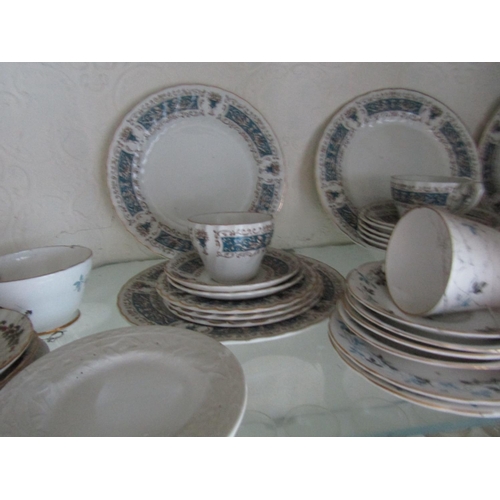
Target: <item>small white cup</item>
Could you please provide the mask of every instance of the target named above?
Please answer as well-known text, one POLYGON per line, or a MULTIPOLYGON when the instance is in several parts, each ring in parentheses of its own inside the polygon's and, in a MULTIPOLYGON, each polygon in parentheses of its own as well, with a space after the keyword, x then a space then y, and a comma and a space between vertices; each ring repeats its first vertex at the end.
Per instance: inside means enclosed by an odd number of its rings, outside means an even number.
POLYGON ((479 204, 485 191, 481 181, 464 177, 421 175, 392 175, 391 180, 391 195, 400 216, 402 216, 411 209, 417 206, 427 206, 445 209, 453 213, 467 213, 479 204))
POLYGON ((390 239, 386 253, 385 268, 388 291, 396 305, 403 311, 410 314, 427 316, 437 314, 500 307, 500 231, 442 210, 426 207, 420 207, 412 210, 403 216, 396 225, 390 239))
POLYGON ((225 284, 232 284, 243 283, 252 279, 258 273, 262 259, 271 241, 274 229, 273 216, 269 214, 246 212, 222 212, 220 213, 203 214, 192 216, 188 219, 190 223, 190 235, 193 246, 198 252, 209 275, 214 281, 225 284))

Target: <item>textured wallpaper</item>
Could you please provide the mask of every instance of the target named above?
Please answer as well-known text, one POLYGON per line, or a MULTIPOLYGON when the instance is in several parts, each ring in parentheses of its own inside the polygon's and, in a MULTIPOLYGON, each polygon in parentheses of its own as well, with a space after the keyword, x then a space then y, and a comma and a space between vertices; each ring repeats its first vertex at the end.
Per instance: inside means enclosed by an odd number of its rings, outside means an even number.
POLYGON ((46 245, 63 244, 82 244, 94 251, 94 265, 126 260, 151 258, 156 256, 133 237, 118 217, 111 202, 106 182, 106 161, 113 134, 127 113, 149 95, 169 86, 192 83, 218 86, 242 97, 262 114, 277 136, 283 152, 286 171, 286 191, 282 209, 276 216, 276 229, 272 245, 283 248, 350 242, 320 205, 314 181, 314 157, 322 132, 336 110, 360 94, 386 87, 405 87, 429 94, 451 108, 462 120, 475 139, 479 138, 486 121, 500 103, 500 64, 488 63, 86 63, 1 63, 0 69, 0 254, 46 245))

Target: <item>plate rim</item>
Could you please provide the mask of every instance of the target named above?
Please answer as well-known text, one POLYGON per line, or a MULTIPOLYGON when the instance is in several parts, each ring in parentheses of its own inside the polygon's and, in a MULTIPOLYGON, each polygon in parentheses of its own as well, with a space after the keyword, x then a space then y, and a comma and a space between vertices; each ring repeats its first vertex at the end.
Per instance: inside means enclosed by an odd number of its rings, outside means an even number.
MULTIPOLYGON (((154 253, 169 258, 181 252, 192 250, 188 229, 182 231, 162 221, 150 209, 147 203, 140 194, 140 188, 135 173, 142 158, 141 153, 150 139, 155 137, 162 129, 170 123, 170 118, 163 115, 151 125, 152 133, 137 120, 149 125, 149 117, 143 118, 150 112, 154 118, 156 108, 168 101, 161 101, 167 96, 174 99, 192 95, 202 95, 206 100, 200 99, 200 106, 195 108, 188 102, 186 108, 176 109, 171 112, 173 119, 188 118, 211 115, 210 109, 227 100, 238 103, 239 107, 235 107, 251 124, 237 117, 233 120, 225 117, 236 131, 244 137, 253 156, 262 154, 260 162, 255 165, 257 169, 257 184, 254 189, 260 188, 261 205, 257 195, 248 211, 274 214, 282 209, 286 185, 285 160, 277 137, 269 123, 257 109, 246 100, 231 91, 212 85, 193 83, 173 85, 152 93, 133 105, 118 124, 109 146, 106 161, 106 182, 111 202, 119 218, 130 233, 142 244, 154 253), (220 101, 214 104, 209 98, 210 92, 217 94, 220 101), (251 134, 255 134, 255 139, 242 127, 246 125, 251 134), (257 145, 261 140, 267 147, 257 145), (139 188, 139 197, 136 192, 139 188)), ((218 121, 228 126, 222 119, 218 121)))
MULTIPOLYGON (((213 384, 224 384, 223 393, 229 395, 224 421, 218 418, 218 423, 211 428, 204 428, 205 419, 200 419, 198 415, 186 421, 183 427, 177 431, 174 435, 197 435, 197 425, 202 424, 204 432, 199 435, 233 435, 242 419, 247 401, 247 388, 243 369, 236 357, 227 347, 200 333, 177 327, 165 326, 129 326, 104 331, 83 337, 50 352, 30 365, 5 385, 0 394, 0 416, 0 428, 19 431, 23 435, 46 435, 40 425, 34 424, 27 414, 24 424, 32 427, 25 429, 20 422, 9 420, 7 416, 16 417, 16 409, 23 408, 23 414, 26 413, 26 406, 22 404, 30 386, 35 388, 44 381, 43 372, 48 376, 53 374, 54 366, 62 378, 74 375, 75 367, 83 366, 90 361, 94 362, 100 355, 105 356, 115 348, 114 354, 119 353, 119 348, 113 347, 113 341, 117 344, 122 343, 122 349, 126 352, 142 351, 138 338, 144 335, 146 343, 142 352, 152 352, 153 342, 156 347, 163 341, 163 349, 166 354, 175 347, 186 345, 180 350, 176 349, 176 354, 187 353, 186 359, 193 359, 190 353, 195 352, 199 356, 206 356, 206 349, 209 345, 213 357, 217 357, 221 367, 231 373, 231 378, 215 376, 213 384)), ((218 401, 215 407, 211 398, 204 398, 205 411, 209 413, 218 405, 225 401, 218 401)), ((213 370, 212 358, 206 368, 213 370)), ((44 394, 39 394, 38 398, 44 399, 44 394)), ((36 400, 29 398, 36 406, 36 400)))
MULTIPOLYGON (((455 145, 455 156, 458 163, 465 150, 470 160, 468 165, 461 165, 450 162, 450 168, 453 175, 482 179, 479 156, 475 142, 463 122, 448 106, 427 94, 412 89, 395 87, 388 87, 374 90, 358 96, 340 107, 333 115, 324 129, 316 150, 314 165, 316 187, 322 207, 343 233, 356 243, 363 245, 357 229, 357 218, 361 208, 356 207, 348 197, 342 185, 342 165, 336 165, 337 159, 348 145, 350 137, 355 134, 360 122, 359 112, 363 102, 371 99, 379 101, 383 99, 412 97, 417 98, 426 105, 425 112, 428 116, 428 121, 437 120, 436 124, 446 118, 445 125, 449 124, 453 130, 447 130, 451 136, 455 133, 459 135, 460 139, 455 145), (330 173, 326 172, 326 162, 330 173)), ((404 115, 405 109, 392 109, 389 102, 387 109, 380 111, 375 110, 372 114, 398 112, 404 115)), ((450 151, 444 146, 450 159, 450 151)), ((435 137, 435 131, 428 127, 435 137)), ((361 119, 366 119, 361 112, 361 119)))
POLYGON ((275 248, 269 248, 264 255, 263 260, 270 256, 285 261, 291 270, 287 273, 269 280, 255 283, 224 284, 220 283, 208 284, 201 283, 194 277, 184 276, 171 268, 178 264, 178 260, 192 260, 199 259, 201 263, 200 269, 203 265, 201 259, 196 251, 180 254, 167 262, 165 265, 165 273, 175 281, 180 283, 188 288, 193 289, 210 292, 242 292, 258 290, 283 283, 297 274, 301 268, 301 263, 296 254, 283 250, 275 248))

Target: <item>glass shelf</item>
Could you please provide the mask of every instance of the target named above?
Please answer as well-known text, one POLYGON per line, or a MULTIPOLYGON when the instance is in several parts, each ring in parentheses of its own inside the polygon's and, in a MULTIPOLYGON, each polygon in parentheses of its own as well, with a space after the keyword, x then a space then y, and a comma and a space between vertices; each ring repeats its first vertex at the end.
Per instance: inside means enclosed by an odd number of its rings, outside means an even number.
MULTIPOLYGON (((490 435, 496 431, 500 432, 500 420, 465 417, 426 408, 403 400, 377 387, 349 367, 340 359, 328 338, 328 319, 288 336, 272 338, 261 342, 225 342, 243 366, 248 389, 247 409, 237 436, 408 436, 431 435, 490 435), (490 434, 481 432, 484 426, 493 429, 490 434)), ((43 337, 51 350, 90 334, 131 325, 120 313, 116 304, 117 295, 124 284, 138 273, 162 261, 148 260, 106 265, 93 269, 87 282, 79 320, 62 332, 43 337)), ((296 249, 296 253, 322 261, 334 268, 345 277, 350 270, 364 262, 384 260, 385 252, 354 245, 296 249)))

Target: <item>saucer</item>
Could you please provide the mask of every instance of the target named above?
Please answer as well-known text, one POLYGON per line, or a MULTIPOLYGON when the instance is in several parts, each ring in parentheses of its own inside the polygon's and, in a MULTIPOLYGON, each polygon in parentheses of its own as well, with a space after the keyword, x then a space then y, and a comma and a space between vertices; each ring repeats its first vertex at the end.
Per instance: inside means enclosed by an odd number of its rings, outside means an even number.
POLYGON ((373 311, 402 325, 415 327, 421 330, 444 335, 448 334, 473 339, 500 339, 500 310, 481 310, 431 316, 427 317, 407 314, 400 310, 392 300, 388 291, 382 261, 366 263, 351 271, 346 278, 346 287, 354 298, 373 311))
POLYGON ((157 290, 159 294, 164 300, 168 304, 198 312, 227 313, 235 314, 279 310, 298 303, 302 301, 315 291, 320 279, 318 275, 310 265, 303 263, 304 275, 301 281, 293 286, 274 294, 263 297, 251 299, 245 299, 237 301, 228 301, 199 297, 190 293, 184 292, 172 286, 169 282, 166 274, 160 277, 157 284, 157 290))
POLYGON ((300 262, 296 255, 286 251, 269 248, 263 258, 260 270, 256 277, 246 283, 236 284, 222 284, 213 280, 205 269, 202 261, 197 252, 189 252, 185 254, 181 254, 169 261, 165 266, 165 274, 174 281, 186 287, 201 291, 223 293, 259 290, 280 284, 295 275, 300 270, 300 262))
POLYGON ((339 272, 330 266, 311 258, 303 256, 297 256, 301 261, 311 266, 320 277, 323 290, 318 302, 301 314, 276 323, 251 327, 231 328, 216 326, 201 325, 188 320, 183 320, 169 310, 156 289, 159 277, 163 274, 165 263, 160 263, 152 266, 134 276, 123 285, 119 293, 117 302, 119 310, 126 320, 135 325, 167 325, 178 326, 203 333, 223 343, 231 343, 271 341, 276 338, 281 338, 299 334, 309 327, 328 318, 344 290, 345 280, 339 272))

